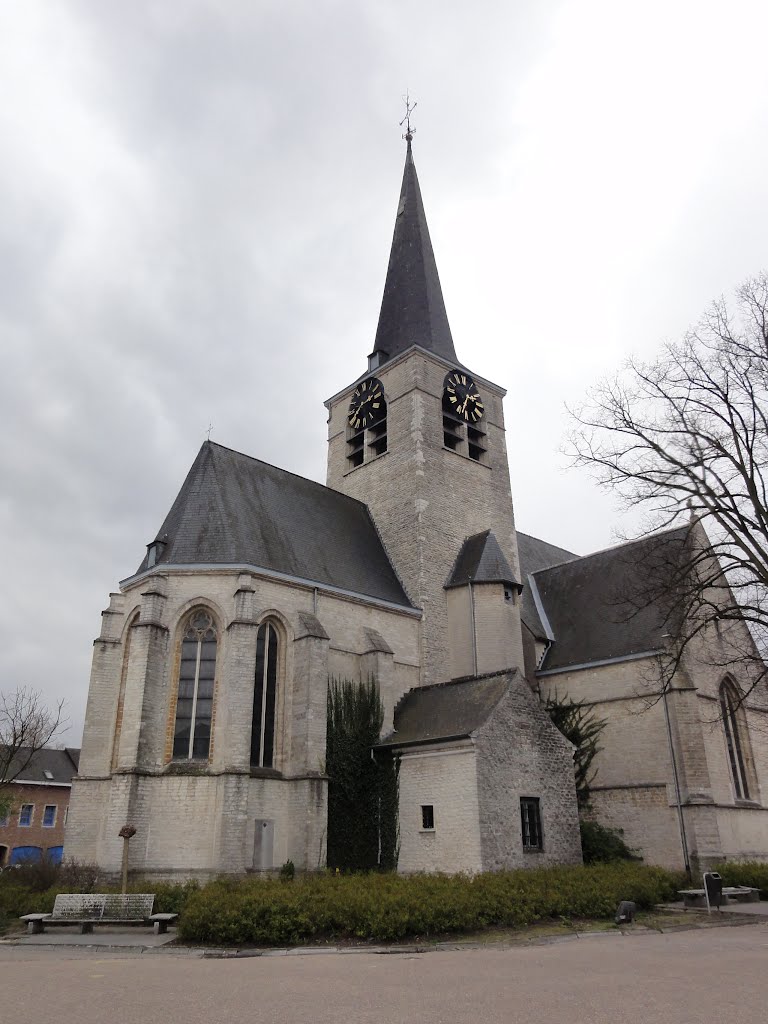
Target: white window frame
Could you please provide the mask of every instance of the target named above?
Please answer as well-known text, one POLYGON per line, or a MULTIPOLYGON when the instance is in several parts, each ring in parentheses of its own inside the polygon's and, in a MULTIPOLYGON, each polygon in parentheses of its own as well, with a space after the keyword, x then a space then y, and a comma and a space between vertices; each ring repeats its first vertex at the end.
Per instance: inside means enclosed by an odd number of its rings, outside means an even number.
POLYGON ((44 805, 43 817, 41 824, 43 828, 55 828, 58 813, 58 809, 57 805, 44 805), (53 819, 50 824, 46 823, 46 813, 49 808, 53 810, 53 819))
POLYGON ((34 820, 34 813, 35 805, 28 803, 20 805, 18 819, 18 827, 32 827, 34 820), (22 818, 25 808, 30 808, 29 822, 22 822, 22 818))

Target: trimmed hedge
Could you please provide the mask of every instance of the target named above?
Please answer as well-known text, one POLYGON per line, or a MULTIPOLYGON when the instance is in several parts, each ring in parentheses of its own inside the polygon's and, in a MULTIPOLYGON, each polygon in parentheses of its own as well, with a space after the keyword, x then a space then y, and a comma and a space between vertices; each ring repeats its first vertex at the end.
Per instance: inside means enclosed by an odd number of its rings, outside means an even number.
POLYGON ((724 885, 743 885, 757 888, 761 890, 761 900, 768 900, 768 863, 755 861, 746 861, 742 862, 728 862, 713 866, 713 870, 719 872, 722 877, 724 885))
POLYGON ((351 938, 391 941, 411 936, 477 931, 490 926, 523 927, 548 918, 612 917, 621 899, 632 899, 641 909, 674 897, 682 877, 665 870, 633 864, 614 864, 589 867, 540 869, 481 874, 476 876, 365 874, 347 876, 307 875, 288 885, 273 879, 219 880, 190 895, 179 923, 179 936, 183 941, 219 945, 292 945, 313 940, 351 938))

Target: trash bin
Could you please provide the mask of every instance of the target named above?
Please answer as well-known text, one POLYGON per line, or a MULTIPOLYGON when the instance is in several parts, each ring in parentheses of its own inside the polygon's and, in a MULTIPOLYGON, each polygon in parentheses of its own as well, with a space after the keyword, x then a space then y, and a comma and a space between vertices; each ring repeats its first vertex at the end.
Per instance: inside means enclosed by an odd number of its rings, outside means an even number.
POLYGON ((709 908, 715 907, 720 908, 723 902, 723 897, 722 893, 723 887, 723 882, 720 874, 716 872, 704 872, 703 879, 709 908))

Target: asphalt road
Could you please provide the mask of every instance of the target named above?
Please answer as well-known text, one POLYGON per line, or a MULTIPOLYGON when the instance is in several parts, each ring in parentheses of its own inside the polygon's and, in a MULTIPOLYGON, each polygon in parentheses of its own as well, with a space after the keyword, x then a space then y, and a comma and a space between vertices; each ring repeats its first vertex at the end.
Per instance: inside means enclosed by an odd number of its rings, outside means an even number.
POLYGON ((0 947, 0 1018, 3 1022, 53 1020, 60 1024, 220 1024, 275 1022, 290 1024, 406 1024, 517 1024, 609 1024, 721 1024, 761 1024, 768 1015, 768 926, 761 924, 675 933, 596 936, 522 948, 490 948, 397 955, 331 954, 216 960, 154 952, 135 954, 0 947))

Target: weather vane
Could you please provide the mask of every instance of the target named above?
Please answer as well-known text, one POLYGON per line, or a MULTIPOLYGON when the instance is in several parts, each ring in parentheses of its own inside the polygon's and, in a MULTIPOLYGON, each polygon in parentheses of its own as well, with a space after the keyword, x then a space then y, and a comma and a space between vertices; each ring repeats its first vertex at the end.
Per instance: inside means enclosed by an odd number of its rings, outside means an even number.
POLYGON ((400 128, 405 124, 406 128, 406 133, 402 136, 409 144, 411 141, 416 129, 411 127, 410 120, 410 116, 417 106, 417 102, 410 103, 410 99, 408 91, 403 99, 406 106, 406 115, 400 122, 400 128))
POLYGON ((212 425, 209 421, 209 424, 206 432, 208 441, 210 441, 210 438, 212 430, 212 425))

